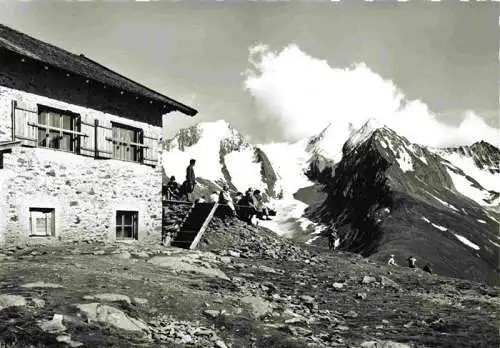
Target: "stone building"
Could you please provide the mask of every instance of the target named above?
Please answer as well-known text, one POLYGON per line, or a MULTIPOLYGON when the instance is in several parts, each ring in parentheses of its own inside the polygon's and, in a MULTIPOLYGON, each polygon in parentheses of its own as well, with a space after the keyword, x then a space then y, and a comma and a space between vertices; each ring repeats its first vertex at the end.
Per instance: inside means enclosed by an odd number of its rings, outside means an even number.
POLYGON ((81 55, 73 54, 4 26, 0 25, 0 247, 76 240, 109 241, 120 239, 161 239, 162 206, 161 199, 162 169, 159 142, 162 132, 162 116, 174 110, 193 117, 198 111, 135 82, 81 55))

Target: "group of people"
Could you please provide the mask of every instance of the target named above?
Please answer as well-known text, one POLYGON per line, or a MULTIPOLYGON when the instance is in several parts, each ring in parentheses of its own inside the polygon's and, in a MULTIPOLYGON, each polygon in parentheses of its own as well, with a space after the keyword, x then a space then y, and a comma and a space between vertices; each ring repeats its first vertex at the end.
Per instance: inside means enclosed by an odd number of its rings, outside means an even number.
MULTIPOLYGON (((337 230, 335 224, 334 224, 324 231, 324 233, 328 237, 329 249, 333 250, 337 248, 339 241, 337 230)), ((408 263, 408 267, 412 268, 416 268, 416 257, 411 256, 407 258, 408 263)), ((430 263, 427 263, 423 268, 424 271, 428 273, 433 274, 433 272, 430 263)), ((394 254, 391 254, 388 261, 388 265, 397 265, 396 263, 394 254)))
POLYGON ((191 202, 192 200, 192 194, 196 185, 196 177, 194 172, 194 168, 196 161, 195 159, 191 159, 189 165, 186 169, 186 179, 181 186, 179 185, 176 180, 175 176, 171 176, 168 183, 163 187, 163 198, 166 200, 180 200, 184 199, 191 202))
POLYGON ((219 211, 219 215, 225 223, 227 217, 237 217, 251 225, 254 217, 255 217, 261 220, 271 220, 271 216, 273 213, 266 204, 260 190, 254 190, 250 187, 244 194, 240 192, 235 193, 234 201, 231 195, 228 185, 224 185, 222 190, 218 194, 215 190, 210 196, 209 201, 220 204, 219 211))
MULTIPOLYGON (((408 267, 412 268, 416 268, 416 258, 412 256, 411 256, 407 258, 408 263, 408 267)), ((424 271, 428 273, 433 274, 433 272, 430 264, 428 262, 423 268, 424 271)), ((388 265, 397 265, 395 261, 394 254, 391 254, 389 259, 388 261, 388 265)))
MULTIPOLYGON (((217 214, 226 222, 226 217, 237 217, 251 224, 254 217, 263 220, 271 220, 270 216, 277 213, 270 209, 266 204, 260 190, 254 190, 250 187, 244 194, 240 192, 236 193, 233 201, 228 185, 224 185, 220 192, 215 191, 209 196, 208 201, 220 204, 217 214)), ((177 182, 175 176, 171 176, 168 182, 163 188, 163 198, 166 200, 184 200, 193 202, 193 192, 196 185, 196 177, 194 171, 196 160, 191 158, 189 166, 186 169, 186 179, 181 186, 177 182)), ((207 201, 206 196, 202 196, 197 199, 194 202, 202 203, 207 201)))

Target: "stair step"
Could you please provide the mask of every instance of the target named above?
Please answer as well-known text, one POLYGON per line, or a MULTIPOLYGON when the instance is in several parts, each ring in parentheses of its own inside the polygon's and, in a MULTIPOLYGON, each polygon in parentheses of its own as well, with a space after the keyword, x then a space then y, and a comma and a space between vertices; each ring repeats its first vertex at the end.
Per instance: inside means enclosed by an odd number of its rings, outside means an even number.
POLYGON ((209 216, 211 216, 212 212, 214 208, 214 203, 198 203, 192 208, 189 213, 183 221, 181 229, 175 236, 173 241, 171 243, 172 246, 183 248, 190 248, 193 242, 199 242, 199 238, 202 238, 197 235, 205 230, 203 227, 209 216), (203 231, 200 230, 203 228, 203 231))

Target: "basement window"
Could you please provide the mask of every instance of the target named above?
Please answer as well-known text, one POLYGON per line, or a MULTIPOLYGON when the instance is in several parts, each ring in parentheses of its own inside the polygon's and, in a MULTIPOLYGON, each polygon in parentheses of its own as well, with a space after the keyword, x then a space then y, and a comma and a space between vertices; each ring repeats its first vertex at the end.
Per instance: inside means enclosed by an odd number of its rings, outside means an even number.
POLYGON ((138 240, 138 211, 116 211, 116 239, 133 239, 138 240))
POLYGON ((29 208, 30 216, 30 237, 50 237, 55 236, 55 208, 34 208, 29 208))

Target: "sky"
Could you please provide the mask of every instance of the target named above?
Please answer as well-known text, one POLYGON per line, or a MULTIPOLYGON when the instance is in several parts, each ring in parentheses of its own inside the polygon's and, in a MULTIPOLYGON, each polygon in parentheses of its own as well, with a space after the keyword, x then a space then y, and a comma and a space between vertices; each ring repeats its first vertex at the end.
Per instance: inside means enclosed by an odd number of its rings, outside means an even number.
POLYGON ((28 2, 0 1, 0 22, 25 33, 75 53, 82 53, 120 73, 199 110, 199 114, 193 118, 182 115, 171 115, 164 118, 165 135, 171 136, 180 128, 199 122, 224 119, 257 142, 292 140, 313 135, 332 122, 345 135, 349 127, 359 126, 370 117, 378 118, 404 133, 412 140, 431 145, 466 142, 485 137, 489 140, 498 137, 499 69, 499 2, 431 3, 422 1, 369 3, 359 1, 263 3, 249 2, 107 2, 28 2))

